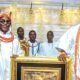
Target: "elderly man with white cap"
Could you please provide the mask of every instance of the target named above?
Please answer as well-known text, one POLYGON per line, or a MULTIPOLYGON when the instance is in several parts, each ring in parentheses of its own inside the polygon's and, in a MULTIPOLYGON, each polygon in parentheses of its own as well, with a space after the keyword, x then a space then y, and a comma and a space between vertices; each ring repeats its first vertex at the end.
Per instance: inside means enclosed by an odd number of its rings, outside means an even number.
POLYGON ((10 14, 4 13, 5 12, 2 13, 1 11, 0 16, 0 80, 11 80, 10 77, 10 60, 11 62, 10 57, 13 55, 22 55, 22 52, 19 45, 20 45, 17 39, 14 39, 14 37, 13 33, 12 33, 10 28, 11 26, 11 18, 10 14))

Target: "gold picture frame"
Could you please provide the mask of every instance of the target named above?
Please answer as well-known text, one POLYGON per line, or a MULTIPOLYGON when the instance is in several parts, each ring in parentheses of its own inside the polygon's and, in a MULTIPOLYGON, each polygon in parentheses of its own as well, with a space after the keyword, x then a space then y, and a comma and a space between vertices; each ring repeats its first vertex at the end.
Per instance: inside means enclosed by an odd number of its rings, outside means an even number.
POLYGON ((40 57, 42 58, 38 57, 15 57, 17 58, 12 57, 11 60, 11 80, 71 80, 71 59, 69 59, 65 62, 60 61, 56 58, 40 57))

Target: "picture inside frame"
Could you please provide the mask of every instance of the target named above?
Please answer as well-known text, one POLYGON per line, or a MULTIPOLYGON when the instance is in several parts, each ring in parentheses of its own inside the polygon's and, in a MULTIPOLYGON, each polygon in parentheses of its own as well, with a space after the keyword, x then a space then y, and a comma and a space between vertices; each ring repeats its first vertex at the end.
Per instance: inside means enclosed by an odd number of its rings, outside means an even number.
POLYGON ((21 70, 21 80, 61 80, 61 68, 53 68, 45 67, 46 68, 39 67, 35 67, 37 68, 33 67, 31 67, 25 68, 27 67, 22 67, 21 70))
POLYGON ((33 63, 19 63, 18 61, 16 70, 17 72, 17 76, 16 80, 66 80, 65 77, 66 76, 65 71, 65 64, 63 64, 57 63, 59 64, 53 63, 52 64, 46 63, 48 64, 44 63, 45 64, 41 63, 35 63, 37 62, 33 63))

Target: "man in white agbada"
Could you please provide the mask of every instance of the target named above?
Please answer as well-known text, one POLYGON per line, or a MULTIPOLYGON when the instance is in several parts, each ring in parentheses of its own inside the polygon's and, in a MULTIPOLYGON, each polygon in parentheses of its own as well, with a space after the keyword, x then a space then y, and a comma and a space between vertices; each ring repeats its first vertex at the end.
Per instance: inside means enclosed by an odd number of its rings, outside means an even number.
POLYGON ((59 42, 59 43, 58 47, 57 47, 60 52, 60 54, 59 59, 65 61, 65 60, 68 54, 71 58, 72 56, 72 80, 80 80, 80 25, 76 25, 78 26, 75 26, 68 30, 62 37, 59 42))
POLYGON ((27 40, 25 36, 24 35, 24 29, 22 27, 18 27, 17 30, 17 36, 20 43, 21 48, 24 54, 24 56, 29 56, 29 45, 27 40))
POLYGON ((29 38, 28 42, 29 46, 29 56, 36 56, 37 52, 38 54, 39 48, 39 42, 36 41, 36 32, 33 30, 32 29, 29 33, 29 38))
POLYGON ((18 40, 16 39, 14 39, 13 33, 10 31, 11 21, 10 15, 6 13, 0 13, 0 80, 11 80, 10 77, 11 77, 10 68, 10 57, 13 55, 18 55, 23 54, 20 52, 22 52, 19 46, 18 40))
POLYGON ((47 41, 42 43, 40 43, 40 47, 39 52, 37 55, 37 56, 41 56, 52 57, 57 57, 58 56, 58 52, 55 47, 56 44, 53 42, 54 34, 52 31, 48 31, 47 34, 47 41))

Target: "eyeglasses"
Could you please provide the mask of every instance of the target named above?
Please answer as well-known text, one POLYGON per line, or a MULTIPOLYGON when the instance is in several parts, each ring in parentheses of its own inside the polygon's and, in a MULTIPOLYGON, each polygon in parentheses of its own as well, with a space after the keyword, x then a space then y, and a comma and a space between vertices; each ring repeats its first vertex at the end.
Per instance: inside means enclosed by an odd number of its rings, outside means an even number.
POLYGON ((1 19, 0 22, 2 24, 6 24, 4 23, 10 24, 11 22, 12 21, 8 20, 1 19))

